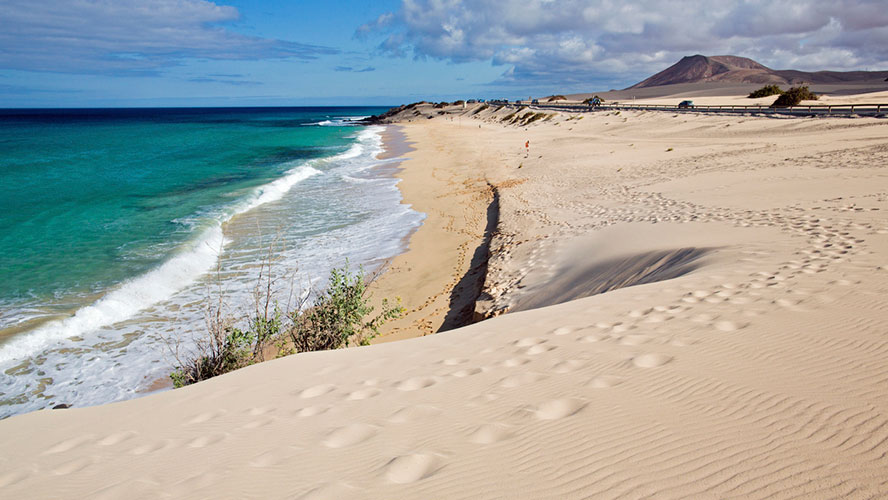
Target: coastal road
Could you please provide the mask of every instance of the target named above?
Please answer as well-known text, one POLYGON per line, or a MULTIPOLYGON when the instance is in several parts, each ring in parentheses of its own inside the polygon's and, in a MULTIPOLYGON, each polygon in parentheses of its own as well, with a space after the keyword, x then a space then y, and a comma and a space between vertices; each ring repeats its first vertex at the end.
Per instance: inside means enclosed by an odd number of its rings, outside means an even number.
POLYGON ((885 117, 888 113, 888 104, 818 105, 810 105, 774 108, 760 105, 747 106, 741 105, 705 105, 688 108, 680 108, 676 105, 645 105, 623 104, 609 104, 593 107, 583 104, 568 104, 537 104, 533 105, 519 104, 508 104, 508 106, 517 108, 526 107, 537 109, 559 110, 579 112, 629 110, 645 110, 656 111, 731 114, 753 114, 807 116, 866 116, 885 117))

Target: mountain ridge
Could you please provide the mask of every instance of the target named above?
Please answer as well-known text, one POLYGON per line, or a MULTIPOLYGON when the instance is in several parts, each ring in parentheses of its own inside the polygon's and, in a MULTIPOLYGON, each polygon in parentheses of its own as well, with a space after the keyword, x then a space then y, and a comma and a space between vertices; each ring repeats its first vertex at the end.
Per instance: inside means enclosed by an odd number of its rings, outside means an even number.
POLYGON ((796 70, 773 70, 749 58, 727 55, 715 56, 696 55, 686 56, 676 63, 662 71, 624 90, 685 83, 712 82, 724 82, 758 84, 782 84, 786 85, 809 84, 827 84, 860 82, 888 78, 888 71, 851 71, 847 72, 829 71, 808 72, 796 70))

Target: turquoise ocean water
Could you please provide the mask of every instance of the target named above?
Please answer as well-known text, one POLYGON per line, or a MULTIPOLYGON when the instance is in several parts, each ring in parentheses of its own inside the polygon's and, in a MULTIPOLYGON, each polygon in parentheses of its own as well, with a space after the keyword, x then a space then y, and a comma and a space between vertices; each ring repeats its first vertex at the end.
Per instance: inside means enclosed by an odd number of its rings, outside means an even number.
POLYGON ((54 110, 0 110, 0 417, 64 403, 82 406, 130 398, 168 374, 172 362, 166 346, 172 340, 186 345, 203 331, 207 290, 222 290, 233 314, 248 310, 260 260, 271 252, 279 272, 290 275, 288 291, 325 276, 330 268, 348 261, 371 267, 403 250, 403 240, 423 218, 403 203, 383 160, 378 160, 382 128, 354 126, 352 119, 380 112, 382 108, 206 108, 196 109, 54 110))

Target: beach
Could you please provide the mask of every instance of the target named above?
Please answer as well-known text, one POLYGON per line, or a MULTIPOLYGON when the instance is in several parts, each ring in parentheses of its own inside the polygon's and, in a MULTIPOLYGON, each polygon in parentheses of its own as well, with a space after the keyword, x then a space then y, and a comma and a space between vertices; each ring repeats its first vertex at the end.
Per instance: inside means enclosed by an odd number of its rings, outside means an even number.
POLYGON ((212 498, 870 498, 888 495, 888 416, 885 295, 888 290, 888 122, 881 118, 794 118, 643 111, 554 112, 473 104, 440 108, 427 104, 401 110, 384 132, 390 154, 403 156, 396 173, 404 202, 426 217, 408 239, 408 251, 392 259, 372 289, 377 298, 400 296, 407 311, 372 346, 294 355, 255 365, 188 387, 109 405, 29 413, 0 421, 0 497, 212 498))

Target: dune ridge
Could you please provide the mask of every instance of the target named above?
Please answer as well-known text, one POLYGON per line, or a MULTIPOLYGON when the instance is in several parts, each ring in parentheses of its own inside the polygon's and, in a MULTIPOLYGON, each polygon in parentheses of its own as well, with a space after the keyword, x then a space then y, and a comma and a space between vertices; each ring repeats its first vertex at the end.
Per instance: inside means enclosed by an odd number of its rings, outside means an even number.
MULTIPOLYGON (((0 496, 235 498, 872 498, 888 496, 888 397, 886 391, 888 256, 888 122, 877 119, 787 119, 686 115, 651 112, 555 114, 521 127, 502 122, 513 110, 416 107, 397 118, 416 150, 403 164, 407 185, 411 169, 498 186, 499 221, 492 235, 479 308, 491 319, 436 335, 348 350, 302 354, 257 365, 183 389, 102 407, 40 412, 0 421, 0 496)), ((427 205, 453 215, 464 212, 446 193, 437 193, 427 205)), ((435 246, 410 247, 416 263, 435 246)))

